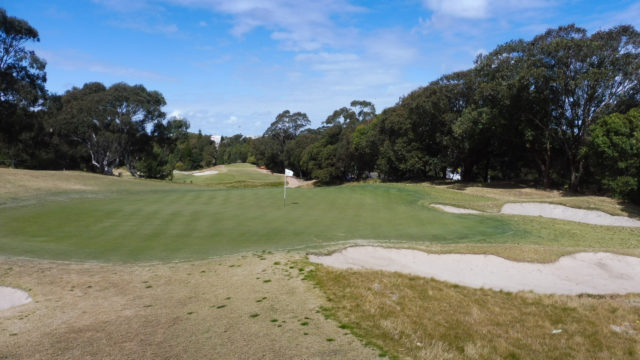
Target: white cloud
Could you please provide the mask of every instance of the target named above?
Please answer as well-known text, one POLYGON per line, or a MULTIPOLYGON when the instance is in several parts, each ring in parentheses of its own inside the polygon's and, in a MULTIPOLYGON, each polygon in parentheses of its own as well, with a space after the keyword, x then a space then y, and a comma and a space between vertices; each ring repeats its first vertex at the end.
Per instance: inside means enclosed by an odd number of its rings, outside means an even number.
POLYGON ((464 18, 469 18, 474 19, 487 17, 488 13, 488 0, 426 0, 424 3, 426 7, 432 11, 437 15, 443 15, 464 18))
POLYGON ((433 13, 431 20, 440 17, 447 17, 465 19, 478 19, 497 18, 507 14, 511 14, 532 9, 541 9, 554 6, 556 2, 552 0, 423 0, 423 5, 433 13))
POLYGON ((280 41, 284 49, 308 51, 315 50, 327 45, 331 46, 343 41, 345 33, 341 33, 341 28, 335 23, 334 18, 364 11, 365 9, 351 5, 345 0, 318 0, 314 1, 282 0, 265 1, 259 0, 239 0, 235 1, 221 0, 156 0, 162 2, 191 7, 207 9, 219 13, 230 15, 232 19, 232 25, 231 34, 237 37, 241 37, 256 28, 261 27, 271 31, 271 37, 275 40, 280 41))

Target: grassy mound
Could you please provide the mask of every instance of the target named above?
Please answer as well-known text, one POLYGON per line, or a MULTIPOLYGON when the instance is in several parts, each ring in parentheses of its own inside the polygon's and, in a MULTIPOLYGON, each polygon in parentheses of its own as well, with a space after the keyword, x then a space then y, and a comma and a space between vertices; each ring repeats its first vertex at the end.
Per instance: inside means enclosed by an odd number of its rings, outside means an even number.
POLYGON ((213 169, 219 172, 215 174, 197 176, 192 174, 174 173, 173 182, 210 186, 217 187, 238 188, 274 187, 283 185, 283 179, 282 175, 268 173, 261 170, 251 164, 234 164, 218 166, 213 169))

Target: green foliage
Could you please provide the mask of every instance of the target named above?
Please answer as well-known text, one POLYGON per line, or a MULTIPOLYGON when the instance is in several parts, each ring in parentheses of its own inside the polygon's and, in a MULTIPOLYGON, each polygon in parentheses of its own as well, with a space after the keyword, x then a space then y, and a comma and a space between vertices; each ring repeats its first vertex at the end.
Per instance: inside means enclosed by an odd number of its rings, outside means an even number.
POLYGON ((618 197, 625 198, 630 198, 640 203, 640 108, 635 108, 625 114, 616 113, 602 118, 591 127, 591 141, 589 149, 589 154, 594 175, 602 184, 605 189, 618 197))
POLYGON ((160 110, 166 103, 162 95, 156 91, 149 91, 141 85, 132 86, 122 83, 116 83, 108 88, 100 83, 87 83, 81 88, 73 88, 62 95, 62 107, 55 117, 55 131, 65 138, 83 145, 90 156, 92 165, 101 173, 111 175, 115 167, 122 163, 127 166, 132 175, 139 176, 138 163, 144 154, 151 152, 152 140, 146 126, 163 121, 165 114, 160 110))
POLYGON ((34 51, 28 50, 25 46, 27 42, 39 42, 39 36, 37 30, 24 20, 9 16, 4 9, 0 8, 0 154, 0 158, 6 158, 13 168, 17 164, 31 162, 30 158, 39 155, 33 153, 32 149, 38 142, 44 132, 38 115, 33 112, 34 107, 42 104, 46 95, 45 85, 46 77, 45 68, 46 62, 37 56, 34 51))
POLYGON ((201 131, 196 134, 187 132, 188 126, 188 122, 180 136, 176 138, 177 143, 174 151, 172 155, 172 160, 175 164, 175 168, 182 171, 194 170, 209 167, 215 165, 219 153, 214 142, 209 135, 203 135, 201 131))
POLYGON ((249 139, 241 134, 238 134, 230 137, 223 137, 220 144, 218 151, 217 163, 220 164, 246 163, 249 156, 249 151, 250 147, 249 143, 249 139))

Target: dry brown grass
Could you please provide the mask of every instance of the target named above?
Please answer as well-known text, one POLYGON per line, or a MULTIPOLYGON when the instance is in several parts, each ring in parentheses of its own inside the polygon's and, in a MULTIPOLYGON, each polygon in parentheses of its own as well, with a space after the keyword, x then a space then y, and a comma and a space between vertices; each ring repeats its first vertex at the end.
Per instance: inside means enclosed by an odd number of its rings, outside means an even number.
POLYGON ((130 176, 121 178, 77 171, 45 171, 23 170, 4 168, 0 168, 0 201, 14 200, 23 198, 36 199, 41 196, 44 197, 50 197, 65 193, 77 195, 115 189, 120 190, 132 188, 140 188, 146 186, 145 182, 134 179, 130 176))
POLYGON ((518 359, 638 359, 640 355, 640 295, 588 297, 541 295, 525 292, 515 294, 453 285, 439 281, 394 273, 370 271, 340 271, 320 266, 314 277, 331 302, 329 313, 359 336, 373 342, 396 356, 420 359, 493 359, 497 358, 518 359), (562 330, 554 335, 553 330, 562 330))
POLYGON ((248 359, 257 358, 280 359, 323 358, 346 359, 375 358, 378 354, 317 312, 325 304, 322 294, 307 281, 300 280, 305 272, 288 268, 293 255, 269 255, 238 256, 198 262, 148 265, 118 265, 69 263, 0 258, 0 284, 28 289, 35 302, 0 312, 0 359, 78 359, 99 358, 122 359, 248 359), (329 343, 326 338, 336 339, 329 343))

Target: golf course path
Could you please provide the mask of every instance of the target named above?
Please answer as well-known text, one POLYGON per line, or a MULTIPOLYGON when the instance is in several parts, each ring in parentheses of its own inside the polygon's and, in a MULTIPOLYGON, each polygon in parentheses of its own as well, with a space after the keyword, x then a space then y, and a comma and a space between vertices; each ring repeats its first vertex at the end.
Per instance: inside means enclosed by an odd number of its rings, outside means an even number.
POLYGON ((309 256, 310 261, 337 268, 372 269, 398 272, 433 278, 475 288, 485 288, 508 291, 533 291, 539 293, 576 295, 581 293, 596 294, 615 294, 640 293, 640 258, 604 253, 579 253, 563 257, 554 263, 549 264, 514 262, 492 255, 450 254, 430 254, 415 250, 364 246, 351 247, 327 256, 309 256))

